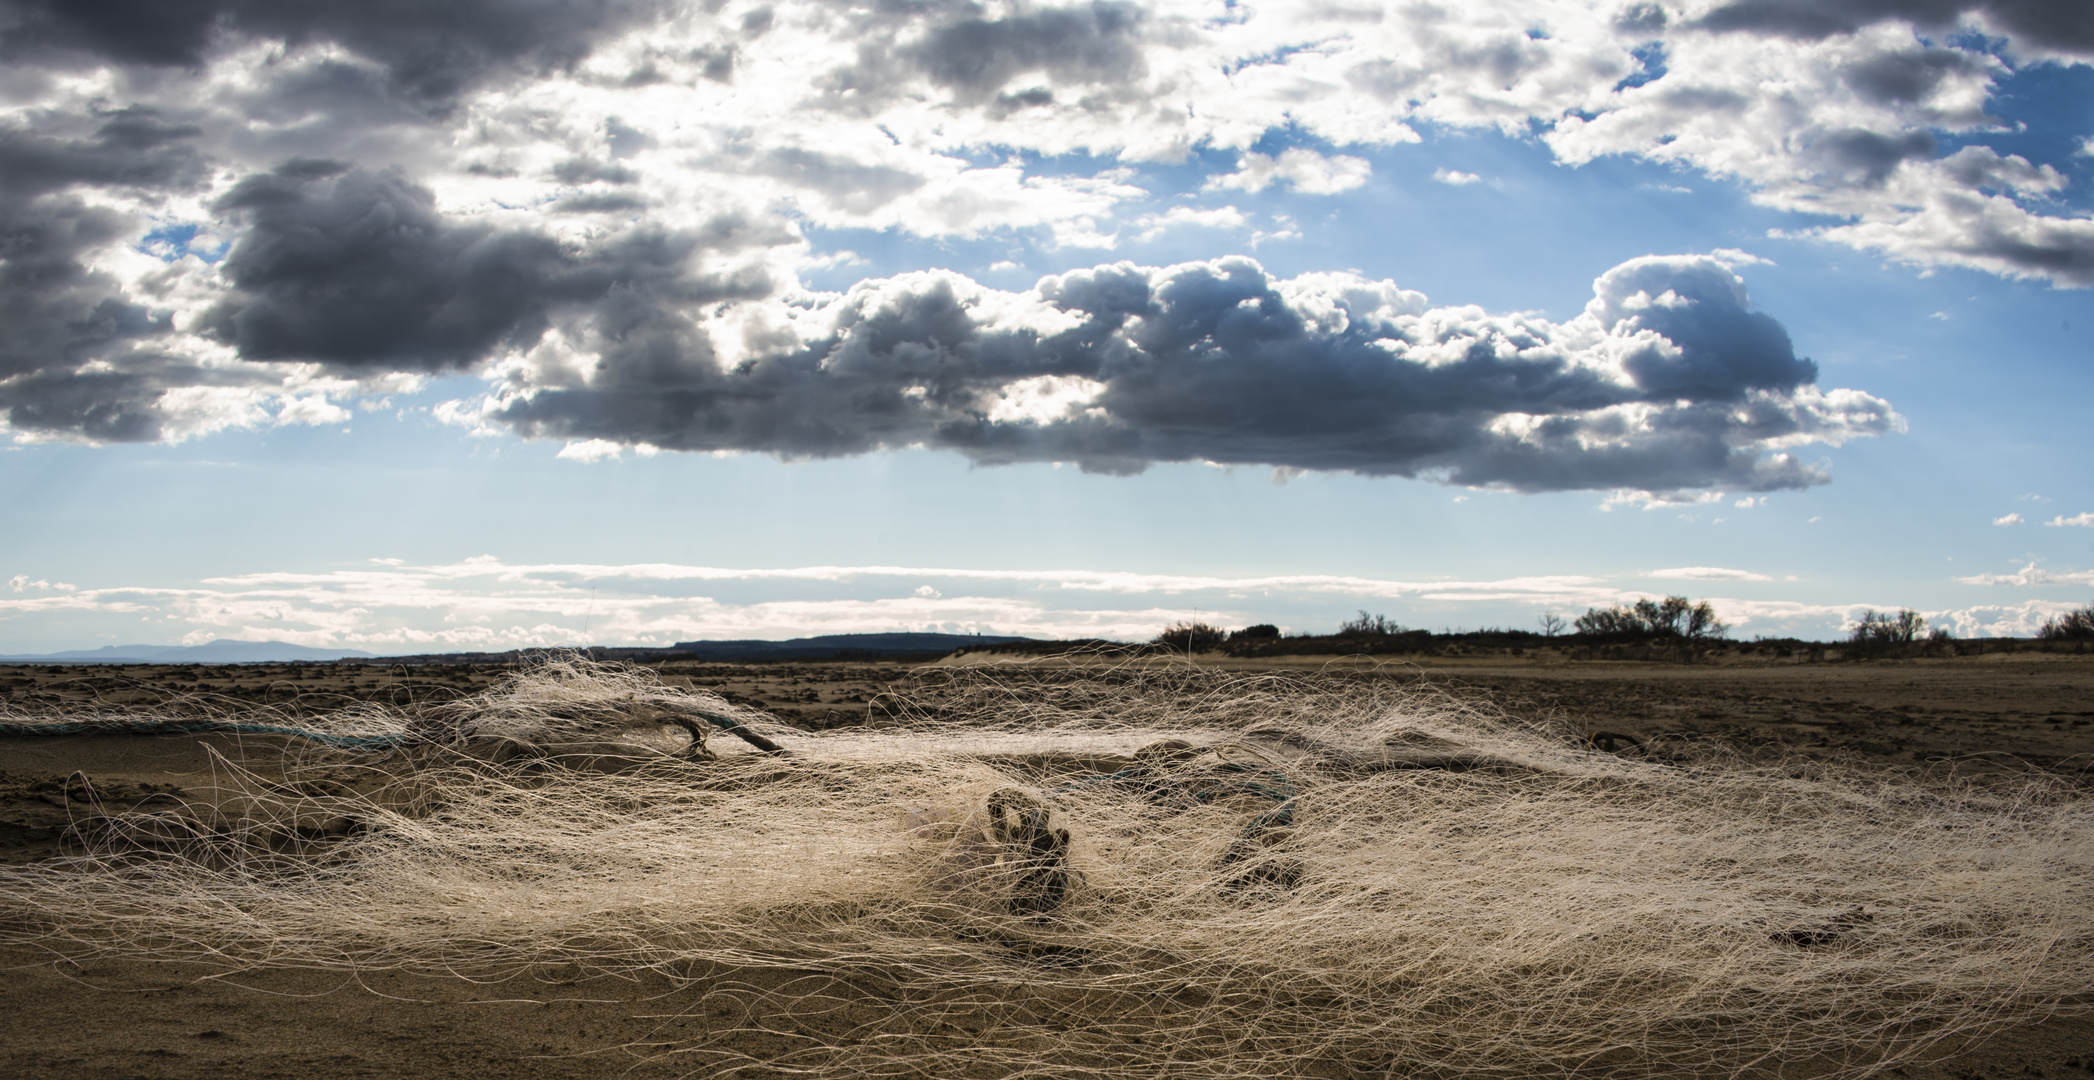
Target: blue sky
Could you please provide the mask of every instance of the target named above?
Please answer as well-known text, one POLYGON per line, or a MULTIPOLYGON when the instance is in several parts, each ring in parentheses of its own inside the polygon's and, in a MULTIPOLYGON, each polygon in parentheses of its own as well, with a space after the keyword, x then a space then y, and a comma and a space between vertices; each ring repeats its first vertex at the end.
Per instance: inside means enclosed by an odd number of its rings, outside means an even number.
POLYGON ((73 9, 23 9, 0 129, 0 225, 29 240, 0 257, 0 501, 0 652, 239 638, 399 652, 917 629, 1140 639, 1181 618, 1322 632, 1361 608, 1423 627, 1533 626, 1539 616, 1673 591, 1712 599, 1740 634, 1835 635, 1865 607, 1912 606, 1962 634, 2021 633, 2094 595, 2094 498, 2081 445, 2094 385, 2094 67, 2071 25, 1975 5, 1936 25, 1875 5, 1814 38, 1713 5, 1484 4, 1457 14, 1403 5, 1226 12, 1220 5, 930 6, 901 13, 820 5, 513 7, 489 0, 486 19, 526 19, 523 36, 449 25, 407 45, 333 8, 228 9, 212 28, 146 45, 73 9))

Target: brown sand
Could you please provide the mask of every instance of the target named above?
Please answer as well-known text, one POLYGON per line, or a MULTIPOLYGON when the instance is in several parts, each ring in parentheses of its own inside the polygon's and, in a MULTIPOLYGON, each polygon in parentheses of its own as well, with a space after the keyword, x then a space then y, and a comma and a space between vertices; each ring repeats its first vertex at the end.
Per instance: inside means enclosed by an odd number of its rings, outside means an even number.
MULTIPOLYGON (((103 960, 74 964, 19 950, 0 951, 0 1075, 26 1078, 181 1077, 680 1076, 702 1071, 701 1062, 658 1053, 697 1034, 719 1010, 775 1019, 776 1035, 749 1036, 740 1050, 762 1059, 765 1039, 785 1046, 803 1020, 766 998, 821 992, 838 1001, 831 1022, 847 1026, 881 1006, 877 995, 810 973, 721 973, 704 989, 604 978, 576 982, 558 970, 494 985, 385 972, 354 980, 335 973, 266 970, 221 980, 179 965, 103 960)), ((1257 666, 1329 670, 1333 676, 1430 684, 1460 698, 1488 700, 1518 715, 1556 714, 1593 729, 1784 744, 1817 754, 1861 757, 1897 767, 1987 773, 2037 767, 2077 775, 2094 762, 2094 656, 2031 654, 1864 663, 1687 665, 1569 661, 1530 654, 1435 659, 1428 665, 1282 660, 1257 666)), ((0 740, 0 860, 19 861, 61 853, 66 825, 86 794, 72 774, 83 773, 106 808, 145 804, 177 788, 186 799, 208 798, 214 783, 209 749, 265 773, 283 749, 278 737, 203 736, 0 740)), ((0 668, 0 694, 17 707, 54 708, 91 700, 125 704, 265 702, 296 711, 324 711, 354 700, 428 700, 480 690, 504 673, 499 667, 394 669, 348 665, 260 665, 239 667, 0 668)), ((709 686, 808 728, 857 722, 890 690, 935 699, 939 671, 878 664, 675 665, 664 672, 667 681, 709 686)), ((2023 1026, 1892 1075, 1950 1080, 2094 1076, 2094 1021, 2084 1017, 2023 1026)))

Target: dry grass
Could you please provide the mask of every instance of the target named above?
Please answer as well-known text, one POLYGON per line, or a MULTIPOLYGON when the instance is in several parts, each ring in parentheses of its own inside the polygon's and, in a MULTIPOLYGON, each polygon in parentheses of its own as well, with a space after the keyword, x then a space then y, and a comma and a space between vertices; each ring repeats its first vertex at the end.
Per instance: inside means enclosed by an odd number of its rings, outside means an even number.
POLYGON ((1208 1077, 1732 1073, 1781 1068, 1862 1074, 1922 1054, 1936 1041, 2038 1016, 2094 984, 2094 822, 2070 790, 2039 777, 1983 787, 1676 747, 1645 761, 1589 751, 1570 733, 1361 683, 1150 668, 966 671, 922 702, 891 702, 895 723, 814 735, 757 723, 793 755, 692 754, 664 716, 726 703, 657 686, 646 672, 556 661, 484 694, 415 716, 370 709, 335 719, 329 730, 417 732, 425 743, 378 760, 314 749, 284 783, 227 772, 237 798, 101 822, 82 855, 0 872, 0 940, 67 953, 166 958, 228 969, 276 965, 445 972, 492 981, 557 972, 656 973, 699 986, 700 1030, 665 1048, 708 1075, 1208 1077), (1203 803, 1182 794, 1214 780, 1213 753, 1179 764, 1163 797, 1132 783, 1064 784, 1170 738, 1285 771, 1301 788, 1288 826, 1244 832, 1273 802, 1225 790, 1203 803), (1052 809, 1076 884, 1047 917, 1031 917, 1010 893, 1028 864, 981 826, 988 796, 1014 787, 1052 809), (788 1029, 721 1005, 750 968, 807 973, 788 1029), (1391 768, 1408 754, 1489 763, 1467 770, 1391 768))

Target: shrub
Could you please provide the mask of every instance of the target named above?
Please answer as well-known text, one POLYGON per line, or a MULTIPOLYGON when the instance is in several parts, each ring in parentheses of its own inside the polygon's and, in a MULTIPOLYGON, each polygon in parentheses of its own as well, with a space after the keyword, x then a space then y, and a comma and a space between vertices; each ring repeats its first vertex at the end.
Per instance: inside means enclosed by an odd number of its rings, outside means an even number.
POLYGON ((1357 618, 1340 624, 1338 635, 1367 636, 1389 636, 1405 632, 1405 628, 1379 614, 1370 616, 1366 611, 1361 610, 1357 618))
POLYGON ((1227 639, 1230 643, 1277 640, 1281 637, 1281 631, 1273 624, 1257 624, 1240 629, 1229 634, 1227 639))
POLYGON ((2046 639, 2094 639, 2094 604, 2084 608, 2069 612, 2046 621, 2038 632, 2038 637, 2046 639))
POLYGON ((1161 632, 1155 640, 1157 644, 1188 653, 1213 651, 1221 646, 1228 634, 1220 628, 1204 623, 1179 623, 1171 626, 1161 632))
POLYGON ((1851 642, 1858 645, 1908 644, 1920 638, 1926 628, 1926 619, 1916 611, 1906 608, 1894 613, 1866 610, 1850 635, 1851 642))
POLYGON ((1574 622, 1578 634, 1634 637, 1676 637, 1701 640, 1722 638, 1728 629, 1717 617, 1712 606, 1706 601, 1696 603, 1683 596, 1668 596, 1661 601, 1639 600, 1633 605, 1589 610, 1574 622))

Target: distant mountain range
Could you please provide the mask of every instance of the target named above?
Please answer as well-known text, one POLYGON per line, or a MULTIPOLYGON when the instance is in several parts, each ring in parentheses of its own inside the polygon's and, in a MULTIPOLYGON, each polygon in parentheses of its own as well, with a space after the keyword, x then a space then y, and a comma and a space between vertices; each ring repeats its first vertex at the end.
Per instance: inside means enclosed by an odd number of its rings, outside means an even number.
POLYGON ((219 639, 202 645, 173 647, 153 645, 107 646, 92 650, 74 650, 48 654, 0 656, 0 662, 29 663, 151 663, 158 664, 213 663, 316 662, 373 657, 371 653, 353 649, 305 647, 276 641, 256 642, 219 639))
MULTIPOLYGON (((1025 642, 1033 639, 1009 636, 926 633, 877 633, 828 635, 779 641, 749 639, 681 642, 667 648, 591 648, 590 653, 613 659, 665 659, 680 655, 708 661, 804 660, 943 656, 963 647, 1025 642)), ((37 655, 0 655, 0 663, 126 664, 321 662, 380 658, 375 654, 354 649, 305 647, 281 642, 253 642, 219 639, 203 645, 174 647, 150 645, 110 646, 37 655)), ((410 662, 481 661, 499 661, 515 654, 461 653, 385 658, 410 662)))

